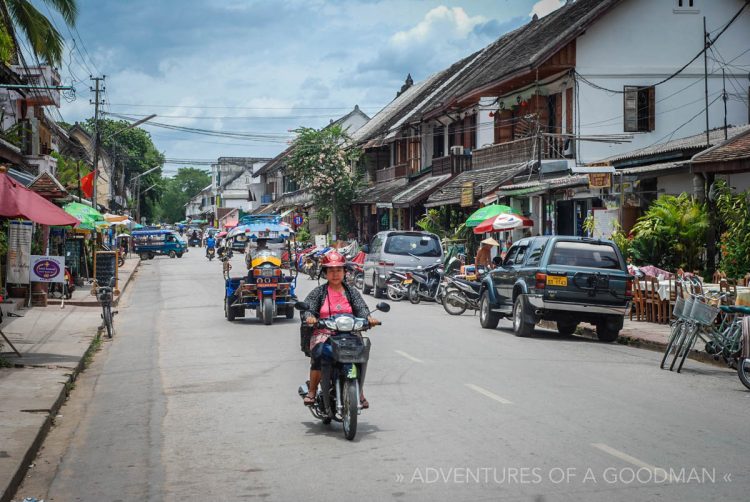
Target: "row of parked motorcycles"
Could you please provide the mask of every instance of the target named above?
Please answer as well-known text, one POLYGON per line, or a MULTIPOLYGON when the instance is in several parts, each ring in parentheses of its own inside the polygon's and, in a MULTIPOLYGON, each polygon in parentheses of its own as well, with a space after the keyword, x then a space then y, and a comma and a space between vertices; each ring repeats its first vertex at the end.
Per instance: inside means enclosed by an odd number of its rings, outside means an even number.
POLYGON ((457 271, 458 260, 454 258, 449 264, 447 268, 439 264, 424 268, 407 270, 401 269, 391 270, 386 281, 386 294, 391 301, 401 301, 406 299, 413 304, 418 304, 423 300, 434 301, 442 304, 447 313, 454 315, 460 315, 469 310, 479 311, 481 282, 471 281, 458 276, 457 271))
MULTIPOLYGON (((364 272, 363 265, 365 258, 365 253, 361 251, 357 245, 356 240, 349 245, 343 248, 336 250, 340 253, 347 259, 347 269, 346 280, 348 285, 362 290, 364 286, 364 272)), ((320 261, 325 254, 334 248, 328 247, 316 247, 314 246, 300 250, 297 254, 297 264, 299 271, 309 276, 311 280, 316 280, 320 277, 321 271, 320 261)))

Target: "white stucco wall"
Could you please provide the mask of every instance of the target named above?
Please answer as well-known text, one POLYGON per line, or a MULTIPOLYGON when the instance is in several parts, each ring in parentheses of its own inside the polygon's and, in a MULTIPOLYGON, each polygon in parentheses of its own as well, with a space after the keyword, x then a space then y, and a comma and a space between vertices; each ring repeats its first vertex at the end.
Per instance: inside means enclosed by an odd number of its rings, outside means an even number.
POLYGON ((689 173, 684 173, 668 176, 664 176, 657 178, 657 188, 659 196, 666 195, 679 195, 684 192, 689 194, 693 194, 693 175, 689 173), (664 189, 664 193, 660 191, 664 189))
MULTIPOLYGON (((669 76, 690 60, 701 50, 703 42, 703 17, 706 17, 708 31, 716 34, 742 6, 744 0, 695 0, 695 13, 674 13, 676 2, 672 0, 628 0, 615 7, 577 39, 577 71, 588 80, 605 88, 622 90, 625 85, 651 85, 669 76)), ((673 132, 676 139, 705 131, 705 117, 701 112, 704 108, 703 57, 701 56, 680 75, 656 87, 655 132, 635 133, 632 143, 616 144, 581 142, 579 162, 589 162, 656 143, 667 141, 673 132)), ((750 65, 750 52, 740 55, 750 47, 750 14, 743 12, 717 42, 714 49, 727 61, 742 68, 727 68, 727 92, 741 95, 730 98, 727 104, 729 125, 748 123, 748 81, 746 68, 750 65)), ((623 95, 607 93, 579 82, 580 130, 581 135, 624 133, 623 95)), ((720 95, 722 87, 721 65, 709 59, 715 56, 709 51, 708 71, 709 103, 720 95)), ((710 106, 710 128, 721 127, 724 121, 723 101, 719 99, 710 106)))

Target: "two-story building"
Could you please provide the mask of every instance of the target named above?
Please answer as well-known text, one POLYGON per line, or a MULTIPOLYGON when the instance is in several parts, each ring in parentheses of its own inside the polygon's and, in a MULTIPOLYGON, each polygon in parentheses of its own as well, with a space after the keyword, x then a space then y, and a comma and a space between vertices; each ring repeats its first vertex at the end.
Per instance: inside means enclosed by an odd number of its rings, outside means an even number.
POLYGON ((381 130, 361 136, 378 183, 361 195, 359 213, 380 228, 409 226, 412 222, 392 205, 402 191, 413 188, 414 176, 425 170, 432 176, 452 176, 428 197, 424 207, 465 206, 466 213, 481 203, 501 199, 535 221, 534 233, 581 234, 584 219, 593 208, 619 207, 617 176, 604 180, 579 174, 577 167, 706 130, 704 92, 708 88, 708 128, 724 123, 723 88, 728 88, 726 119, 729 124, 747 123, 748 96, 742 69, 750 66, 750 15, 734 16, 744 8, 743 0, 577 0, 500 37, 496 42, 407 90, 385 108, 381 130), (703 68, 704 15, 709 34, 708 71, 703 68))

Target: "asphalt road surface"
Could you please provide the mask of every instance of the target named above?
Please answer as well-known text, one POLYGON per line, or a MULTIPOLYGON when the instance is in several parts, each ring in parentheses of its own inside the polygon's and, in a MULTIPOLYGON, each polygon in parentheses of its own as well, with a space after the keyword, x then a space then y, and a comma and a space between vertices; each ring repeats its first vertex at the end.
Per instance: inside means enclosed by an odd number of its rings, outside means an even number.
MULTIPOLYGON (((452 318, 436 304, 393 303, 390 313, 376 313, 384 325, 370 332, 372 347, 365 391, 372 407, 360 414, 357 439, 347 442, 339 424, 322 425, 304 407, 296 389, 307 377, 309 361, 299 350, 298 321, 279 318, 269 327, 252 316, 230 323, 224 319, 221 262, 208 262, 196 247, 181 259, 158 258, 143 263, 118 309, 117 333, 82 376, 19 495, 41 497, 48 501, 235 500, 522 500, 526 501, 747 500, 750 487, 747 450, 749 394, 731 371, 689 360, 681 375, 658 369, 659 353, 538 330, 533 338, 514 338, 505 320, 497 330, 483 330, 472 314, 452 318)), ((315 283, 300 276, 297 292, 302 299, 315 283)), ((233 259, 235 271, 243 270, 242 254, 233 259)))

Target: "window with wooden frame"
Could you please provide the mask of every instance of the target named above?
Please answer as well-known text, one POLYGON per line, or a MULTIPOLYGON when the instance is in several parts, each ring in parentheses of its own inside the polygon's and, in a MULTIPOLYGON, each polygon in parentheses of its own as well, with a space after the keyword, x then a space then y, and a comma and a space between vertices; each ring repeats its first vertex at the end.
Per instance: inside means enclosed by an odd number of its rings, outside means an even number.
POLYGON ((434 128, 433 135, 433 158, 439 158, 445 156, 445 146, 444 144, 445 128, 441 126, 434 128))
POLYGON ((624 132, 649 132, 655 130, 655 86, 644 87, 632 86, 624 86, 624 132))
POLYGON ((415 139, 410 139, 408 143, 408 152, 407 163, 408 173, 411 175, 418 173, 421 169, 421 142, 419 138, 415 139))

